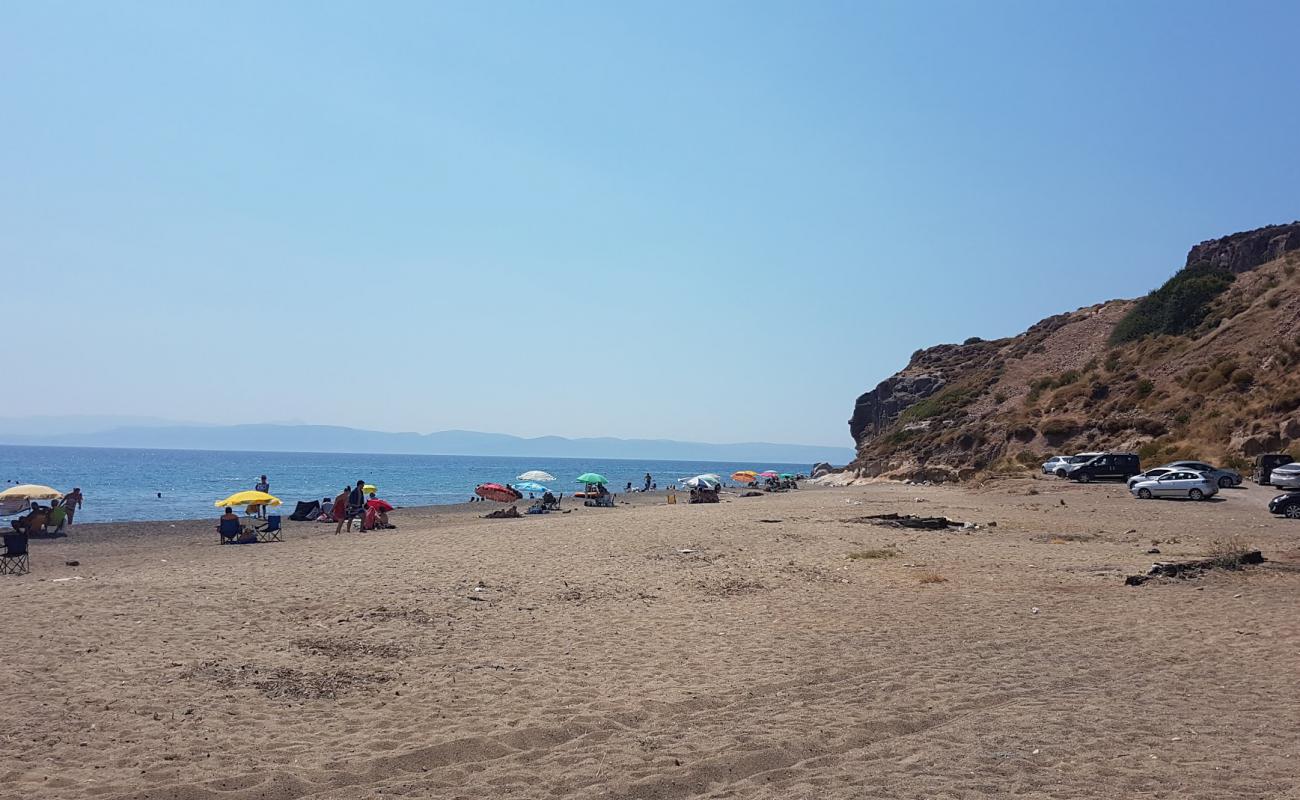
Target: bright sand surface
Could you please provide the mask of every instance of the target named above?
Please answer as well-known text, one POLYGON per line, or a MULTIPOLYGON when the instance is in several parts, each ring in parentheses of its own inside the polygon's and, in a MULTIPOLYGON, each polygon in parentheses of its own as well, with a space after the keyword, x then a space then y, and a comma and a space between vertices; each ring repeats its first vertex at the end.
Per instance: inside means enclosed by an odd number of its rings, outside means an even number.
POLYGON ((209 523, 77 526, 68 539, 32 543, 33 574, 1 578, 0 798, 102 797, 250 800, 404 797, 489 798, 1300 797, 1300 523, 1268 517, 1264 488, 1230 490, 1219 503, 1133 501, 1121 487, 1016 479, 967 488, 877 485, 810 490, 696 506, 641 503, 514 520, 478 520, 492 505, 397 511, 398 531, 333 536, 332 526, 289 524, 284 543, 220 547, 209 523), (1126 588, 1122 578, 1160 560, 1198 556, 1229 534, 1261 549, 1272 562, 1240 572, 1126 588), (885 511, 946 515, 986 526, 970 532, 905 531, 848 520, 885 511), (848 557, 891 548, 892 558, 848 557))

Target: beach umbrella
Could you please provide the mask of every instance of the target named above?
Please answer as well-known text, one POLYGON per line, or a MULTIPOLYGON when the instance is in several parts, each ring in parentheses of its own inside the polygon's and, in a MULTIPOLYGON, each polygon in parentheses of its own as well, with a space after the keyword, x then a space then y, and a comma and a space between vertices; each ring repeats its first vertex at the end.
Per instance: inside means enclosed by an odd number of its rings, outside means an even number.
POLYGON ((479 485, 475 488, 474 493, 479 496, 492 501, 504 503, 509 503, 517 501, 522 498, 522 494, 511 487, 495 483, 487 483, 479 485))
POLYGON ((548 491, 548 487, 536 482, 530 481, 522 481, 512 485, 514 489, 520 492, 535 493, 543 493, 548 491))
POLYGON ((368 494, 377 492, 377 488, 373 485, 369 484, 363 484, 363 493, 368 494))
POLYGON ((61 499, 64 495, 51 487, 40 485, 24 484, 11 487, 0 492, 0 503, 11 501, 19 502, 24 501, 61 499))
POLYGON ((720 482, 715 475, 705 474, 686 479, 681 480, 682 483, 691 488, 704 488, 715 489, 720 487, 720 482))
POLYGON ((779 474, 774 471, 769 470, 761 473, 760 472, 760 476, 766 478, 780 478, 779 474))
POLYGON ((253 490, 249 490, 236 493, 223 500, 214 502, 214 507, 231 507, 240 505, 255 506, 281 506, 281 500, 267 493, 253 490))
POLYGON ((758 473, 750 470, 736 471, 731 475, 731 479, 739 483, 746 484, 754 482, 758 478, 758 473))
POLYGON ((530 482, 548 482, 556 480, 554 476, 544 471, 538 470, 531 470, 517 476, 516 480, 530 482))
POLYGON ((778 476, 783 479, 793 479, 795 476, 791 473, 782 473, 778 476))
POLYGON ((600 474, 588 472, 581 475, 576 479, 576 482, 590 485, 601 484, 607 484, 608 480, 600 474))
POLYGON ((378 498, 367 501, 366 506, 381 511, 386 512, 394 510, 393 506, 384 500, 378 498))

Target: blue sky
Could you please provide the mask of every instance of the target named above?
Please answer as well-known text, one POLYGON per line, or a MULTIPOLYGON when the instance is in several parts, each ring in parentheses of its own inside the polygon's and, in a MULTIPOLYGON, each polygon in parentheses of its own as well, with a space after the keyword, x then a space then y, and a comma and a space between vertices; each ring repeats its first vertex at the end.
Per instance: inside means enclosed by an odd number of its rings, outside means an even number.
POLYGON ((217 422, 296 420, 392 430, 480 429, 513 433, 845 444, 853 398, 902 366, 917 347, 1014 334, 1046 315, 1158 286, 1198 240, 1300 217, 1295 3, 729 3, 31 3, 0 8, 0 254, 10 342, 37 341, 49 354, 44 383, 19 377, 4 414, 138 414, 217 422))

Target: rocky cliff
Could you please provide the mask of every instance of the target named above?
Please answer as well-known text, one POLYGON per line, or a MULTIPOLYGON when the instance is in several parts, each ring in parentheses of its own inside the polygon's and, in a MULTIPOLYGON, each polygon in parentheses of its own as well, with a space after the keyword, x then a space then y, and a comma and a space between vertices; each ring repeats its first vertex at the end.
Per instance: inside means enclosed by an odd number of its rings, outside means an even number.
POLYGON ((1239 233, 1193 246, 1181 271, 1145 298, 1113 301, 1046 318, 1018 336, 992 341, 975 338, 916 351, 905 368, 857 398, 849 425, 859 451, 851 469, 862 477, 882 475, 942 480, 964 478, 993 467, 1034 465, 1051 453, 1106 448, 1139 451, 1145 462, 1195 456, 1242 464, 1256 453, 1300 445, 1300 222, 1239 233))

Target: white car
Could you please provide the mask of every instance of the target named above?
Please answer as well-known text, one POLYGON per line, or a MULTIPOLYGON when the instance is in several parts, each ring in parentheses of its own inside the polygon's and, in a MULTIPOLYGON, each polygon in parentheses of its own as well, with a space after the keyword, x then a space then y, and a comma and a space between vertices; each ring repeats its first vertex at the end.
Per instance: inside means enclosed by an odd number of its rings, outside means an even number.
POLYGON ((1137 482, 1154 480, 1176 470, 1170 467, 1157 467, 1137 475, 1131 477, 1126 481, 1130 491, 1137 482))
POLYGON ((1057 455, 1050 458, 1041 465, 1042 470, 1042 474, 1055 474, 1062 478, 1068 469, 1070 462, 1070 456, 1057 455))
POLYGON ((1099 452, 1090 452, 1067 456, 1054 456, 1042 465, 1043 474, 1054 474, 1058 477, 1065 478, 1071 467, 1087 462, 1095 457, 1104 454, 1099 452))
POLYGON ((1204 500, 1218 493, 1219 487, 1215 481, 1201 473, 1186 471, 1173 471, 1152 479, 1135 482, 1129 488, 1133 495, 1140 499, 1150 499, 1156 497, 1170 497, 1187 498, 1193 500, 1204 500))
POLYGON ((1278 467, 1272 470, 1269 480, 1270 484, 1277 488, 1291 490, 1300 489, 1300 462, 1292 462, 1278 467))

